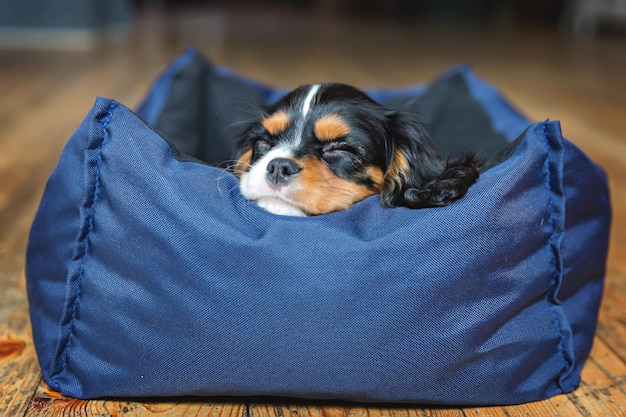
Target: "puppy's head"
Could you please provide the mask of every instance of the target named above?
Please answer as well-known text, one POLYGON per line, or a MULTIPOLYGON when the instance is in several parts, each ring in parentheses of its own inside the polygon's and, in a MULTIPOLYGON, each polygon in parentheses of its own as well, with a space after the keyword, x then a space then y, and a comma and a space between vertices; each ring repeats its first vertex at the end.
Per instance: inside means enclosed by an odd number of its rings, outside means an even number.
POLYGON ((245 130, 238 144, 239 152, 234 170, 241 180, 241 191, 244 196, 270 212, 288 215, 316 215, 346 209, 356 202, 375 194, 380 194, 384 205, 389 207, 404 206, 413 208, 441 206, 462 197, 478 175, 475 161, 470 157, 449 161, 442 159, 431 145, 425 130, 419 122, 406 115, 383 108, 361 91, 343 84, 317 84, 299 87, 285 96, 245 130))

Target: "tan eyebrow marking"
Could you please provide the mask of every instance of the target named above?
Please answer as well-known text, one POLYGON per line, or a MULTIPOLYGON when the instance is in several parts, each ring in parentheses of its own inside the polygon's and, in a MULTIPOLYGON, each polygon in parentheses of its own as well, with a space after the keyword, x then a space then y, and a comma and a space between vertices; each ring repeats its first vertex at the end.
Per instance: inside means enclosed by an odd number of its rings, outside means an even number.
POLYGON ((342 117, 335 113, 323 116, 316 121, 314 127, 314 132, 317 138, 322 141, 329 141, 337 139, 347 135, 350 133, 350 128, 346 121, 342 117))
POLYGON ((268 132, 272 135, 277 135, 285 131, 291 122, 289 117, 284 111, 280 110, 262 119, 262 124, 268 132))

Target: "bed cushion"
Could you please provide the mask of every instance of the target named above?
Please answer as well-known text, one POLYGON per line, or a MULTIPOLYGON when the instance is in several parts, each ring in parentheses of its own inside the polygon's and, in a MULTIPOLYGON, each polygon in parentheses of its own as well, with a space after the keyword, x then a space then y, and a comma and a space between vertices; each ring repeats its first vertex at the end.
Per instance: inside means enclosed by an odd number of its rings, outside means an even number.
POLYGON ((608 189, 603 171, 562 135, 558 121, 529 122, 507 102, 497 90, 463 66, 445 72, 430 84, 399 89, 371 89, 370 94, 385 105, 408 107, 424 114, 439 148, 450 155, 466 147, 481 149, 490 163, 464 198, 446 207, 429 209, 384 208, 376 196, 363 200, 348 210, 315 217, 299 218, 269 214, 241 196, 237 178, 214 164, 229 158, 229 126, 239 114, 212 110, 234 97, 258 104, 269 104, 284 92, 215 66, 189 49, 157 80, 137 114, 114 100, 100 98, 69 140, 49 180, 31 230, 27 253, 27 284, 34 340, 45 381, 54 389, 73 397, 270 396, 374 402, 467 405, 515 404, 543 399, 576 389, 593 340, 604 278, 610 216, 608 189), (189 90, 204 83, 186 106, 197 111, 179 112, 180 88, 189 90), (213 114, 207 127, 197 128, 205 114, 213 114), (464 122, 447 127, 452 117, 464 122), (185 74, 195 64, 203 70, 185 74))

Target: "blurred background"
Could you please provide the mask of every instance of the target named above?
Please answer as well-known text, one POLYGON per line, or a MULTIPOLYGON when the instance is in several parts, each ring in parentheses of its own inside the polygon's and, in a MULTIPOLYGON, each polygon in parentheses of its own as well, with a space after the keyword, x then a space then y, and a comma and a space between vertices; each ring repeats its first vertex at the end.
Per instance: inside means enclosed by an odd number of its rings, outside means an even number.
MULTIPOLYGON (((492 64, 500 66, 496 72, 525 70, 532 71, 538 66, 586 74, 589 68, 614 66, 612 54, 620 51, 626 36, 626 0, 256 0, 23 0, 0 0, 0 74, 8 85, 8 72, 28 73, 34 77, 67 77, 69 72, 84 75, 87 66, 101 66, 102 53, 118 60, 114 65, 134 75, 144 74, 132 83, 145 89, 145 82, 188 45, 193 45, 216 62, 268 83, 291 87, 306 82, 332 79, 359 85, 403 85, 426 81, 445 67, 459 63, 469 63, 491 75, 492 64), (540 61, 549 58, 555 62, 540 61)), ((99 94, 110 95, 116 91, 97 90, 99 94)), ((101 77, 117 77, 114 70, 101 77)), ((128 79, 118 79, 121 85, 132 82, 128 79)))
MULTIPOLYGON (((300 67, 315 64, 320 73, 350 62, 349 58, 368 53, 377 67, 392 71, 402 67, 404 60, 418 57, 421 63, 446 55, 446 62, 480 62, 481 57, 492 54, 494 58, 502 58, 498 49, 519 48, 520 58, 528 48, 542 48, 544 42, 556 42, 559 49, 580 47, 589 49, 589 39, 610 38, 614 40, 626 37, 626 0, 255 0, 54 0, 0 0, 0 53, 4 53, 0 70, 6 70, 7 51, 55 51, 58 55, 70 52, 96 53, 131 48, 140 56, 148 51, 168 58, 188 44, 193 44, 215 60, 227 65, 239 65, 238 60, 245 59, 264 67, 264 60, 272 59, 280 76, 276 78, 270 75, 268 82, 293 84, 301 76, 300 67), (326 48, 330 54, 339 51, 340 62, 313 62, 311 56, 326 48)), ((378 82, 395 84, 416 79, 398 79, 392 74, 378 82)), ((261 73, 251 75, 265 76, 266 68, 260 68, 261 73)), ((247 72, 247 64, 241 69, 247 72)))
POLYGON ((148 12, 160 12, 170 15, 185 9, 242 10, 288 10, 300 14, 321 13, 326 15, 398 20, 404 22, 422 23, 428 21, 507 27, 518 25, 540 25, 565 28, 579 34, 592 35, 611 27, 616 30, 626 19, 626 2, 622 0, 436 0, 216 0, 109 0, 105 2, 96 0, 0 0, 0 45, 22 47, 56 47, 71 48, 88 47, 101 32, 119 31, 136 23, 136 18, 148 12))
POLYGON ((444 20, 479 24, 507 26, 515 24, 539 23, 549 25, 566 25, 580 33, 592 34, 604 25, 618 23, 626 17, 626 7, 621 0, 483 0, 267 0, 260 1, 248 0, 109 0, 105 2, 94 0, 59 0, 52 2, 41 0, 0 0, 0 27, 3 42, 28 43, 34 44, 37 39, 42 43, 55 41, 54 37, 73 32, 78 36, 79 30, 90 31, 114 28, 130 24, 136 14, 148 10, 172 11, 190 7, 237 8, 286 8, 306 13, 319 12, 338 14, 357 14, 361 16, 374 16, 380 18, 393 18, 405 21, 444 20), (53 37, 43 37, 44 33, 53 37))

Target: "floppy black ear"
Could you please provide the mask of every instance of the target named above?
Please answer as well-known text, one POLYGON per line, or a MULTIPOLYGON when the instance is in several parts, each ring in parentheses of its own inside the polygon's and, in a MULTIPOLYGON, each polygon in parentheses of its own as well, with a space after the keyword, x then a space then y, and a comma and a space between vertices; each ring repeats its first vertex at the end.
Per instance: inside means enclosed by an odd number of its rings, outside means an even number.
POLYGON ((384 205, 388 207, 404 206, 411 208, 439 207, 447 205, 465 195, 468 189, 476 180, 479 176, 478 163, 473 155, 468 154, 455 158, 443 158, 433 146, 425 127, 411 116, 403 113, 394 112, 388 118, 387 153, 387 167, 381 191, 381 197, 384 205))

